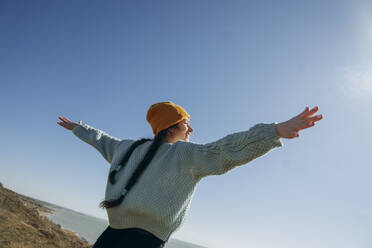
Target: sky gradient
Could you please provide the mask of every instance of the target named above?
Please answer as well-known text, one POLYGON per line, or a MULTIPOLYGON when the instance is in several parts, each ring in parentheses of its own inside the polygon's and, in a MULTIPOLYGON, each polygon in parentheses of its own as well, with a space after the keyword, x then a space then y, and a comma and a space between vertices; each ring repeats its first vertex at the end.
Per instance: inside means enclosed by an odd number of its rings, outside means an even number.
POLYGON ((200 143, 211 142, 233 132, 246 130, 256 124, 286 121, 309 107, 318 106, 323 119, 312 128, 302 131, 298 139, 281 139, 284 145, 245 165, 234 169, 223 175, 206 177, 198 186, 185 223, 172 237, 209 247, 301 248, 368 248, 372 246, 372 189, 370 156, 372 148, 372 110, 372 5, 370 1, 239 1, 140 1, 61 1, 51 0, 20 1, 0 0, 0 93, 2 138, 0 142, 0 181, 7 187, 20 193, 105 219, 106 212, 97 206, 103 198, 109 165, 97 151, 57 124, 58 114, 91 125, 119 138, 133 138, 152 137, 152 131, 145 118, 148 107, 157 101, 172 101, 184 107, 191 116, 192 133, 189 141, 200 143))

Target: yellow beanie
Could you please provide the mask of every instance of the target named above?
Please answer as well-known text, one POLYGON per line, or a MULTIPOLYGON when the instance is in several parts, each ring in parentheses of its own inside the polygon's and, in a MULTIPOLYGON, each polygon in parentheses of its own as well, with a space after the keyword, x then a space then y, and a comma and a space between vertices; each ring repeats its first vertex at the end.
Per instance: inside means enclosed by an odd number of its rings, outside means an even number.
POLYGON ((165 129, 177 123, 187 117, 190 118, 190 115, 180 106, 169 101, 167 102, 161 102, 153 104, 148 110, 146 119, 150 124, 155 135, 157 135, 160 131, 165 129))

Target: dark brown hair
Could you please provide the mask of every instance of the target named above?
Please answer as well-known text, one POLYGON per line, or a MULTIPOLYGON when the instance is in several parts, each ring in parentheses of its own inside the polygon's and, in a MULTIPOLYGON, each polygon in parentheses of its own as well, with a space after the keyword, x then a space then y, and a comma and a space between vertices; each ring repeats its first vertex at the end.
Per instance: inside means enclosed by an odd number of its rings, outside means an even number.
MULTIPOLYGON (((153 158, 161 144, 163 144, 167 134, 168 130, 178 125, 178 122, 170 127, 161 131, 155 136, 151 145, 148 151, 133 173, 127 184, 125 188, 126 193, 121 195, 118 199, 112 200, 105 200, 98 205, 102 208, 111 208, 117 206, 122 203, 126 195, 137 181, 149 164, 153 158)), ((116 183, 115 176, 125 165, 128 161, 131 155, 136 148, 140 145, 148 141, 150 141, 153 139, 147 139, 143 138, 134 142, 130 147, 119 164, 118 164, 116 168, 110 172, 109 177, 109 183, 114 184, 116 183)))

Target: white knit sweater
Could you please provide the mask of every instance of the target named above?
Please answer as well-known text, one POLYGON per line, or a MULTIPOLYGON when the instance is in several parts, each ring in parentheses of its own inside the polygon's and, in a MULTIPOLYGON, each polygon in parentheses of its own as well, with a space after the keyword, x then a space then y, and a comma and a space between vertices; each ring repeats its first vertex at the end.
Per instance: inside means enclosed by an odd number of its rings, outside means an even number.
MULTIPOLYGON (((197 185, 202 178, 211 175, 221 175, 237 166, 245 164, 254 159, 263 155, 273 148, 283 146, 277 134, 274 123, 265 125, 261 123, 254 126, 248 130, 231 134, 217 141, 203 145, 190 142, 179 141, 172 144, 168 143, 162 144, 147 168, 119 206, 107 209, 110 226, 115 229, 137 227, 148 231, 164 241, 168 241, 172 233, 180 227, 186 215, 197 185)), ((96 148, 111 165, 110 172, 118 164, 134 140, 125 139, 121 140, 110 136, 104 132, 87 125, 74 127, 73 133, 82 140, 96 148)), ((129 159, 128 163, 116 174, 116 182, 113 186, 108 182, 106 188, 105 200, 119 198, 131 175, 151 145, 151 140, 136 148, 129 159)))

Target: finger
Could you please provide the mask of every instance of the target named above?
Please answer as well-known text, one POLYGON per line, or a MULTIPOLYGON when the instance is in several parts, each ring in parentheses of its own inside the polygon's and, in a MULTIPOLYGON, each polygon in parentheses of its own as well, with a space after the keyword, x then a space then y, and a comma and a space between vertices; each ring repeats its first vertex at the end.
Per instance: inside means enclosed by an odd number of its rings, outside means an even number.
POLYGON ((314 126, 316 121, 318 121, 322 119, 322 115, 319 115, 315 116, 311 118, 310 118, 300 127, 300 131, 301 130, 314 126))
POLYGON ((313 126, 316 124, 313 122, 304 122, 299 128, 299 130, 303 130, 313 126))
POLYGON ((70 120, 64 117, 62 117, 65 122, 72 122, 70 120))
POLYGON ((307 111, 305 111, 299 115, 299 119, 300 118, 302 119, 312 115, 313 114, 315 109, 314 108, 310 110, 309 109, 307 106, 307 111))
POLYGON ((68 122, 70 121, 66 118, 61 116, 57 117, 64 122, 68 122))
POLYGON ((59 116, 58 117, 59 119, 63 121, 64 121, 63 117, 59 116))
POLYGON ((307 118, 311 116, 318 111, 318 106, 315 106, 314 108, 309 111, 309 113, 305 114, 305 116, 303 117, 307 118))
POLYGON ((317 115, 308 119, 307 120, 308 123, 312 123, 313 121, 313 123, 322 119, 324 117, 321 115, 317 115))
POLYGON ((309 110, 309 108, 310 107, 306 106, 305 110, 301 113, 297 115, 297 117, 301 117, 305 115, 309 110))

